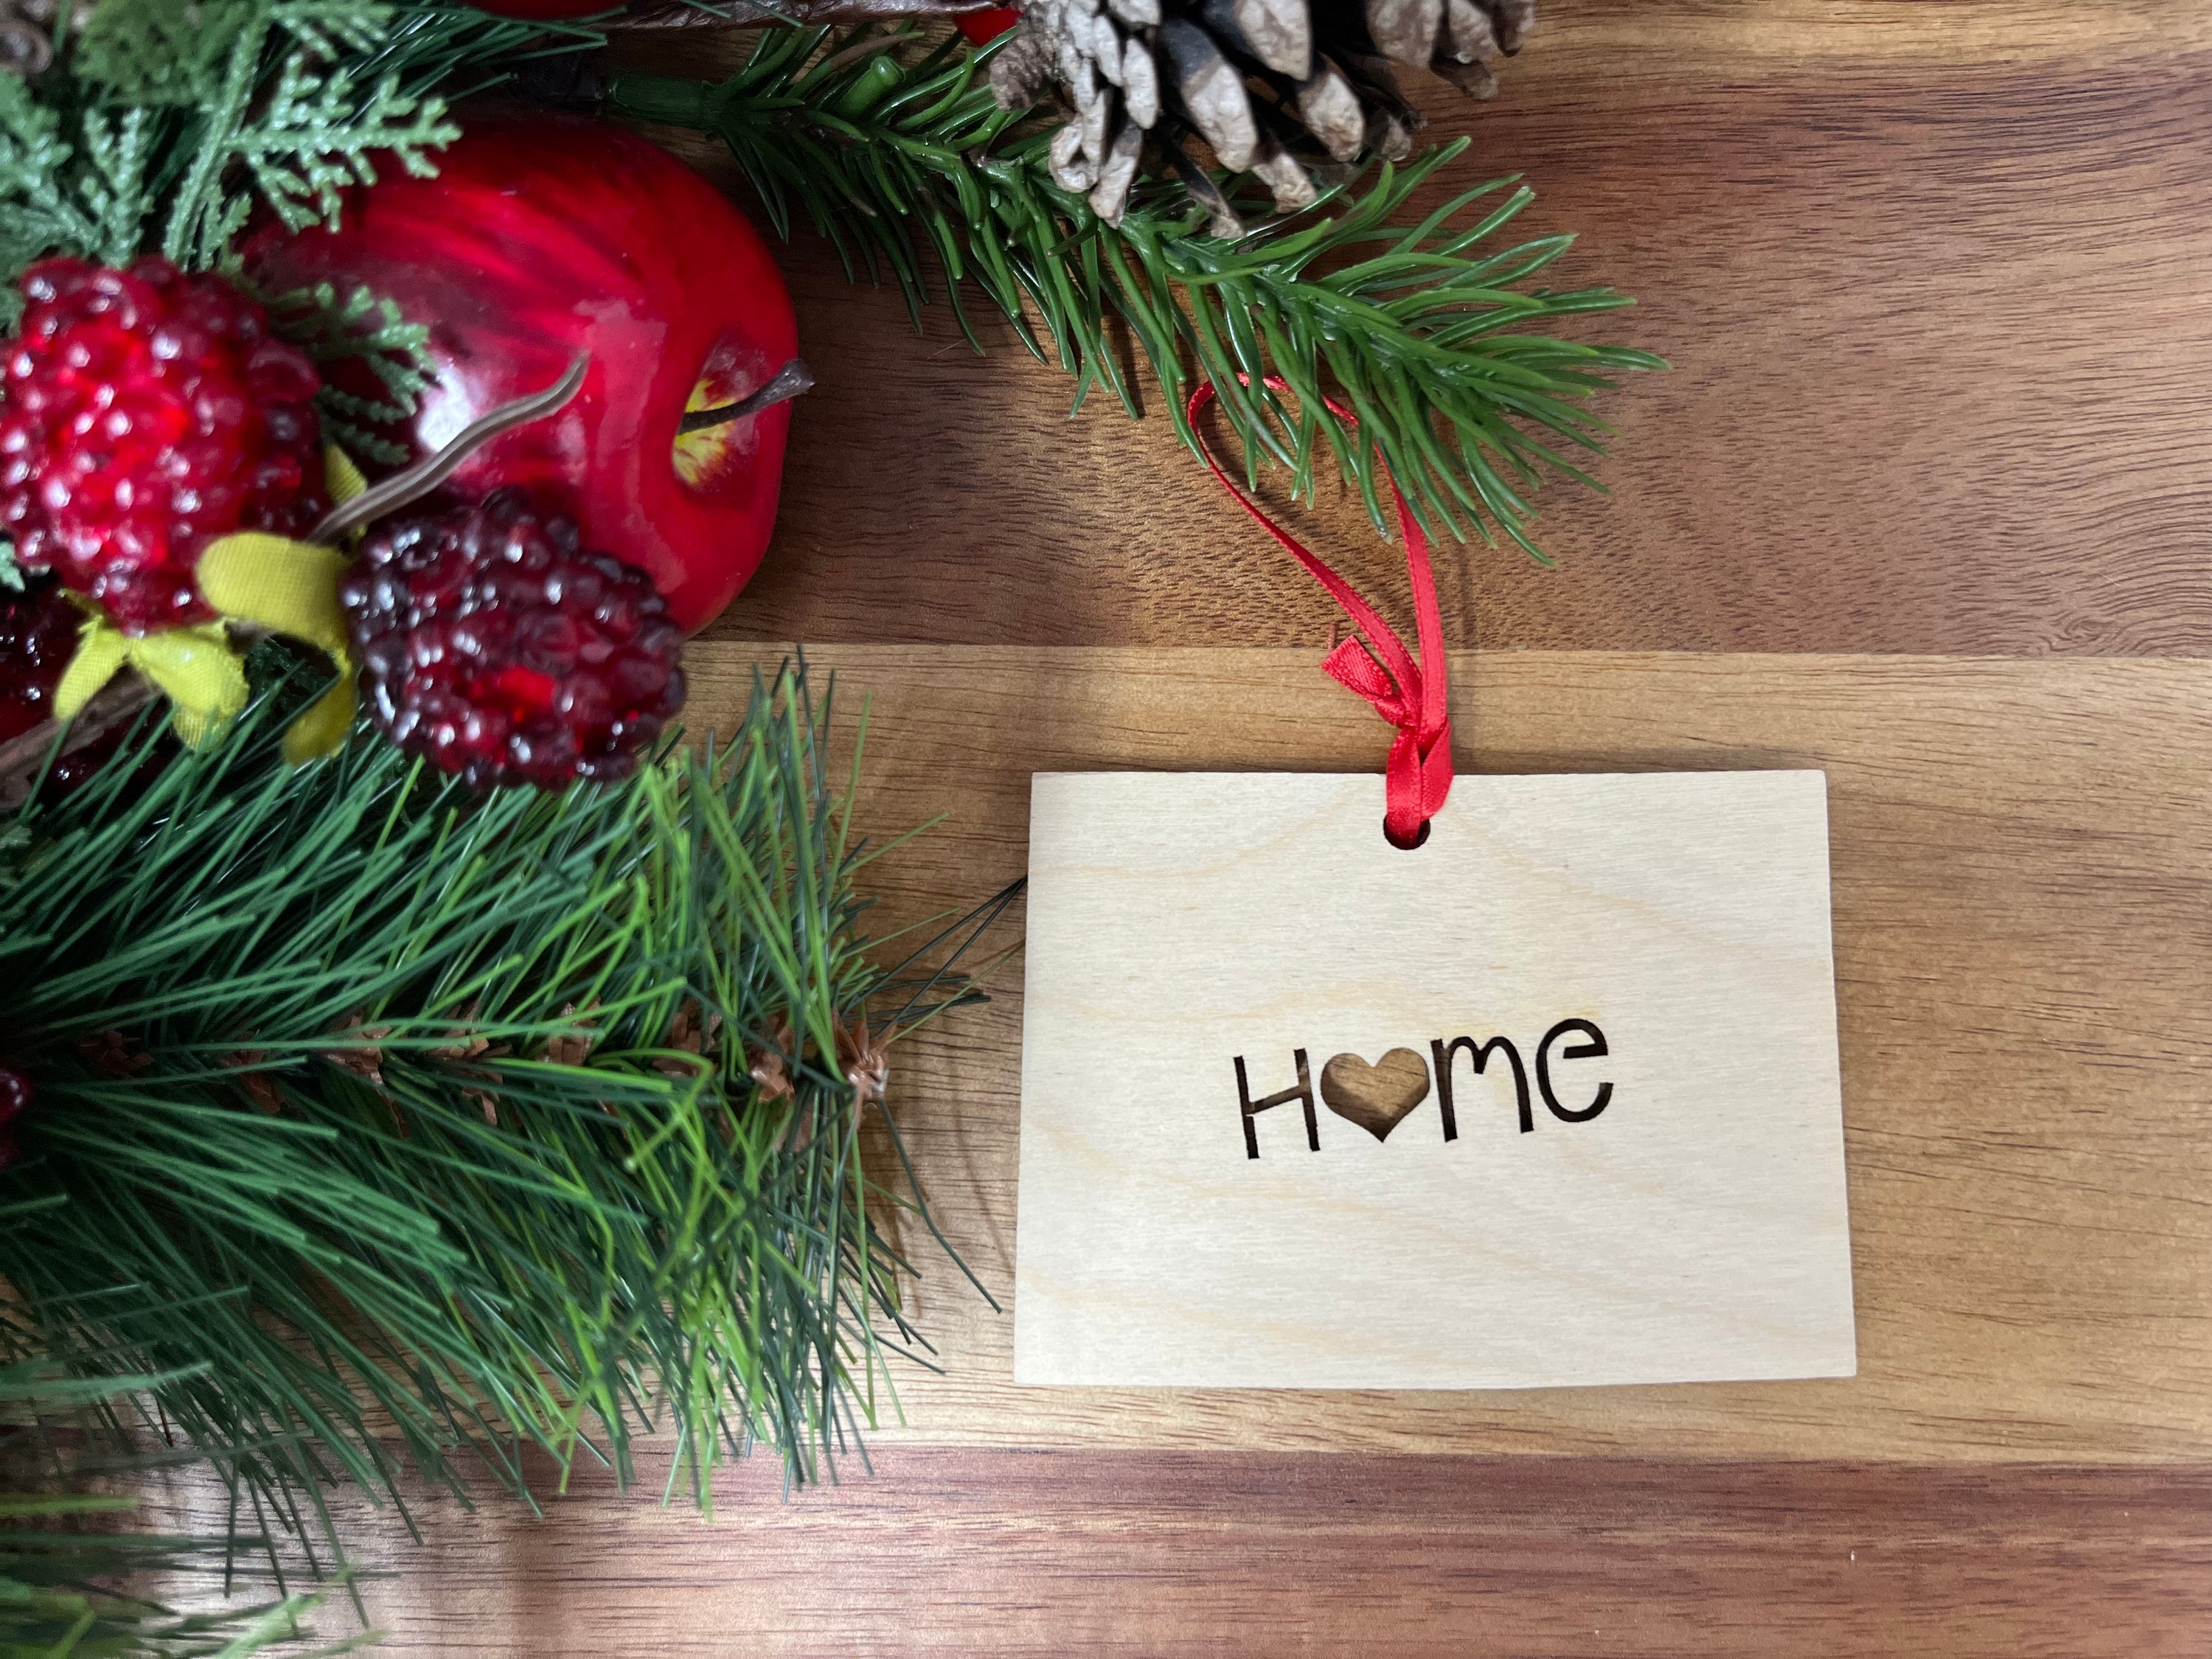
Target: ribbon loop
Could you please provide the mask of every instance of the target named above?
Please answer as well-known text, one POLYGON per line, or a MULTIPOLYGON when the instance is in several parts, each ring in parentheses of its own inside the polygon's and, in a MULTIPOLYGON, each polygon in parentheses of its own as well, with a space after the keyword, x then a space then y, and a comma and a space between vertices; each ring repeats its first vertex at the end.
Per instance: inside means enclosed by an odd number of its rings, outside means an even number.
MULTIPOLYGON (((1389 481, 1404 544, 1414 604, 1419 661, 1375 609, 1333 568, 1275 522, 1230 478, 1205 440, 1198 417, 1217 395, 1212 384, 1201 384, 1189 395, 1185 411, 1205 464, 1235 501, 1316 578, 1345 611, 1364 639, 1346 640, 1322 662, 1323 672, 1360 696, 1397 730, 1386 765, 1385 833, 1395 846, 1412 848, 1425 839, 1429 821, 1444 805, 1453 778, 1449 704, 1449 670, 1428 542, 1393 479, 1389 481)), ((1356 417, 1331 401, 1323 400, 1338 419, 1356 427, 1356 417)), ((1291 390, 1283 380, 1266 376, 1261 384, 1278 393, 1291 390)))

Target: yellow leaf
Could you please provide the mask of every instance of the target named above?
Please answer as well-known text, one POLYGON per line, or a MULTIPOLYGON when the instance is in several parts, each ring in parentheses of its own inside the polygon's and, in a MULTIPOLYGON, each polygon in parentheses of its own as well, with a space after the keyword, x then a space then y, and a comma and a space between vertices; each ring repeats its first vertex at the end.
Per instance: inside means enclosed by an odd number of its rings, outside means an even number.
POLYGON ((216 540, 202 552, 195 578, 206 601, 225 617, 301 639, 336 658, 343 658, 346 642, 345 621, 337 597, 337 584, 350 562, 345 556, 328 548, 262 532, 239 532, 216 540))
POLYGON ((324 452, 326 487, 333 506, 339 506, 365 492, 368 486, 365 479, 349 457, 334 444, 326 444, 324 452))
POLYGON ((352 727, 356 700, 356 672, 349 664, 343 664, 339 681, 298 717, 287 730, 283 743, 283 756, 287 762, 296 766, 337 751, 352 727))
POLYGON ((260 532, 240 532, 218 539, 203 551, 195 577, 206 600, 228 618, 270 629, 310 644, 331 658, 339 672, 338 683, 292 722, 284 739, 284 757, 295 765, 329 754, 341 744, 350 728, 356 703, 357 676, 349 653, 344 616, 337 597, 337 584, 351 561, 333 549, 260 532))
POLYGON ((169 696, 173 707, 173 726, 179 738, 191 747, 201 747, 217 729, 244 708, 249 692, 242 665, 220 623, 172 629, 125 641, 128 661, 169 696))
POLYGON ((227 617, 300 638, 336 657, 345 653, 345 615, 338 605, 338 579, 353 562, 332 549, 257 531, 240 531, 209 544, 194 574, 203 596, 227 617))
POLYGON ((54 692, 54 717, 64 721, 72 720, 126 663, 129 643, 128 638, 101 616, 88 617, 80 629, 79 645, 54 692))
MULTIPOLYGON (((203 551, 194 575, 204 599, 226 618, 297 638, 331 656, 339 673, 338 683, 294 721, 284 739, 285 758, 297 764, 335 750, 351 728, 357 685, 336 586, 350 561, 335 550, 261 532, 242 532, 219 538, 203 551)), ((70 719, 125 665, 135 667, 170 698, 177 734, 197 748, 244 708, 249 693, 242 663, 222 623, 169 629, 141 637, 127 636, 97 612, 82 625, 79 646, 56 693, 56 714, 70 719)), ((359 493, 360 476, 334 448, 331 484, 334 492, 359 493)))

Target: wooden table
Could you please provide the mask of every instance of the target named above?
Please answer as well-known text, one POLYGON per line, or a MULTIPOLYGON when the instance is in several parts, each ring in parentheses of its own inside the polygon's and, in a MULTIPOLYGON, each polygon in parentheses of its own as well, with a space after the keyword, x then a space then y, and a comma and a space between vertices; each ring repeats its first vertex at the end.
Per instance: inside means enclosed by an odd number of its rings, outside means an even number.
MULTIPOLYGON (((1474 549, 1445 566, 1463 769, 1821 766, 1832 779, 1837 952, 1862 1369, 1854 1381, 1490 1394, 1266 1394, 1016 1390, 1009 1323, 932 1260, 917 1304, 947 1375, 914 1377, 866 1474, 782 1501, 766 1462, 725 1484, 714 1525, 586 1479, 544 1518, 428 1504, 420 1547, 357 1514, 372 1608, 399 1652, 526 1654, 2129 1655, 2212 1651, 2212 15, 2199 1, 1556 0, 1493 106, 1430 107, 1476 137, 1475 166, 1529 176, 1535 228, 1583 232, 1568 275, 1632 290, 1641 308, 1596 325, 1675 362, 1612 398, 1613 499, 1555 490, 1542 529, 1559 569, 1474 549)), ((1046 766, 1376 767, 1386 731, 1318 672, 1333 608, 1180 452, 1164 418, 1133 425, 1101 399, 1065 422, 1066 384, 1007 345, 972 356, 940 313, 917 338, 892 294, 848 289, 818 246, 789 256, 816 390, 798 416, 780 537, 763 577, 695 653, 696 712, 731 708, 750 664, 793 638, 874 703, 867 821, 948 820, 883 872, 901 913, 972 902, 1023 869, 1028 774, 1046 766)), ((1012 1284, 1019 971, 998 1001, 915 1042, 896 1064, 898 1107, 952 1241, 1003 1301, 1012 1284)), ((1339 500, 1304 525, 1385 586, 1393 558, 1339 500)))

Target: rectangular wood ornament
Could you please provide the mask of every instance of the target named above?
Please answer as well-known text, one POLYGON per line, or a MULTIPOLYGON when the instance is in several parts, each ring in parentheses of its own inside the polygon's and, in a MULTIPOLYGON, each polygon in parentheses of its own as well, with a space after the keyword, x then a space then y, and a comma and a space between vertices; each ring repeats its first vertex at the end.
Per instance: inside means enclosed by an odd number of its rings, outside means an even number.
POLYGON ((1830 924, 1825 776, 1804 772, 1459 778, 1425 846, 1400 852, 1383 839, 1382 780, 1339 775, 1038 774, 1033 786, 1017 1244, 1015 1377, 1018 1383, 1326 1388, 1486 1388, 1850 1376, 1856 1363, 1830 924))

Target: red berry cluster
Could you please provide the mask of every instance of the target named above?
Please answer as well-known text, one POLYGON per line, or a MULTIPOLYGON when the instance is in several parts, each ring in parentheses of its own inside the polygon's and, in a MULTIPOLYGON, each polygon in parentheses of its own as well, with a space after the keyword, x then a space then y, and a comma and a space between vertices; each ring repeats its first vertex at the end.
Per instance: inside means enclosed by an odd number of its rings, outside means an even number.
POLYGON ((381 526, 368 537, 339 590, 374 720, 398 744, 481 787, 522 783, 556 788, 578 777, 601 781, 626 776, 684 699, 678 632, 648 576, 603 554, 583 550, 573 520, 534 513, 521 489, 496 489, 479 504, 381 526))
POLYGON ((12 1132, 13 1121, 33 1102, 36 1088, 28 1075, 5 1065, 0 1065, 0 1171, 13 1164, 18 1151, 12 1132))
POLYGON ((60 258, 33 264, 21 279, 26 310, 0 380, 0 524, 24 568, 54 570, 68 586, 98 600, 118 625, 132 635, 212 618, 191 582, 196 559, 210 541, 241 528, 303 536, 327 509, 313 399, 320 378, 306 354, 269 336, 264 313, 219 276, 183 274, 166 260, 149 257, 120 270, 60 258))

